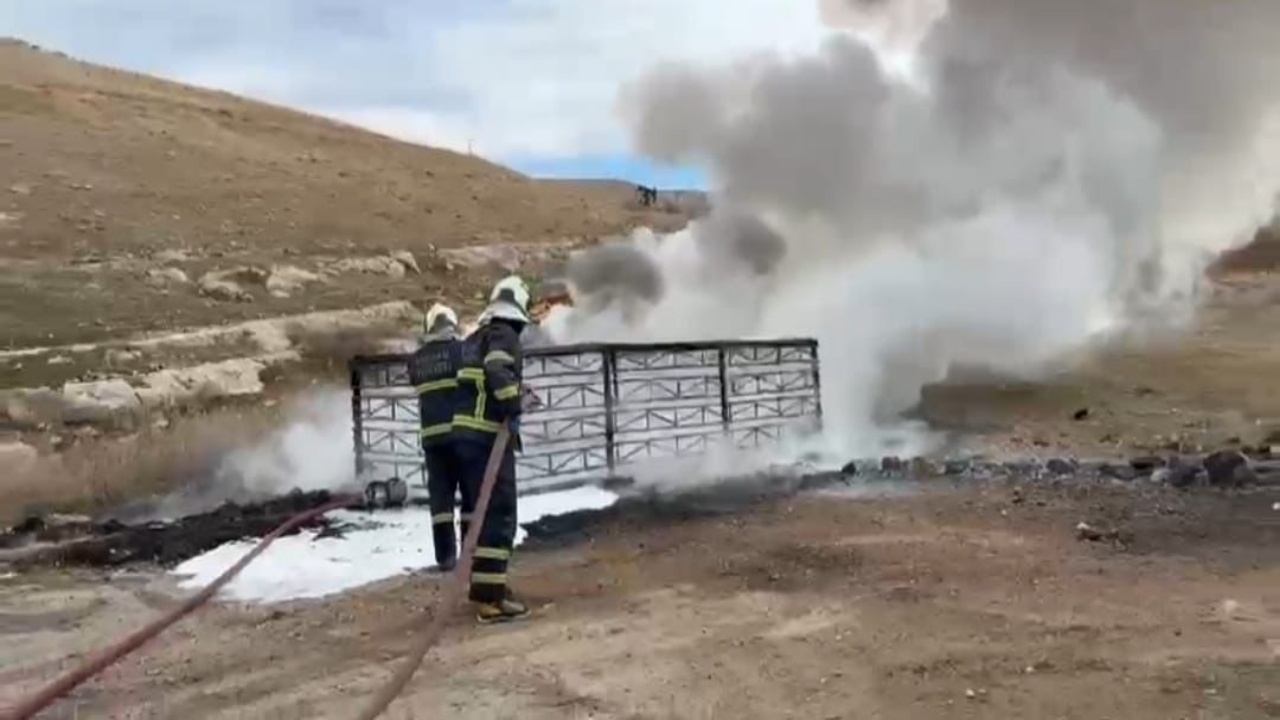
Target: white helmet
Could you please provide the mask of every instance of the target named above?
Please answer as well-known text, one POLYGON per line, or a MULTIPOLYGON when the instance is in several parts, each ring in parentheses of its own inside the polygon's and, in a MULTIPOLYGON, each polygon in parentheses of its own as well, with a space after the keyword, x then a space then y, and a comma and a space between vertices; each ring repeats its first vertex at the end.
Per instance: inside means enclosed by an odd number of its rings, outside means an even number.
POLYGON ((534 323, 529 314, 529 307, 531 296, 528 286, 523 279, 516 275, 510 275, 496 283, 489 297, 490 303, 482 315, 481 323, 487 323, 489 319, 498 318, 528 324, 534 323))
POLYGON ((457 314, 453 309, 437 301, 428 311, 424 321, 424 332, 430 334, 442 332, 447 327, 457 328, 459 323, 457 314))

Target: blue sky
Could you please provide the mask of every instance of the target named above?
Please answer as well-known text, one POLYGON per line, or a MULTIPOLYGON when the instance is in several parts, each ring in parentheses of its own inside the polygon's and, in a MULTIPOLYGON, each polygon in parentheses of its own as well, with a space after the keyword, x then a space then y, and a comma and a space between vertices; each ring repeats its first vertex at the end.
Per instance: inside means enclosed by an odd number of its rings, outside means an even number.
POLYGON ((479 154, 532 174, 554 176, 616 177, 659 187, 701 187, 706 183, 698 168, 664 168, 632 155, 628 124, 618 107, 619 92, 659 62, 723 65, 756 52, 803 52, 816 46, 824 34, 815 0, 733 0, 731 12, 723 0, 0 0, 0 35, 11 35, 91 61, 132 69, 325 114, 404 139, 479 154))

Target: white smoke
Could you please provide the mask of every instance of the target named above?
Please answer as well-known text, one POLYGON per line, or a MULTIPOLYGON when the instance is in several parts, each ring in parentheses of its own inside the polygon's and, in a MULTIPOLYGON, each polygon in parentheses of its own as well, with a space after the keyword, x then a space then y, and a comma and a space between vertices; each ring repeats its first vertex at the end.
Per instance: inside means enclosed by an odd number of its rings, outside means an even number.
POLYGON ((354 482, 354 438, 351 427, 351 399, 348 391, 334 388, 303 396, 296 400, 287 413, 287 423, 255 444, 234 451, 222 459, 214 474, 214 487, 234 488, 240 496, 268 497, 298 489, 302 491, 351 489, 354 482))
MULTIPOLYGON (((1188 0, 953 0, 949 8, 932 1, 825 0, 825 19, 857 33, 836 31, 818 55, 793 61, 764 55, 718 70, 661 66, 623 96, 640 151, 660 160, 703 165, 716 183, 713 216, 669 237, 638 233, 630 253, 612 249, 611 286, 594 279, 577 308, 553 317, 550 328, 560 341, 713 339, 809 335, 820 341, 828 437, 843 452, 867 453, 917 400, 922 387, 965 365, 1028 378, 1123 331, 1180 326, 1194 316, 1204 268, 1220 251, 1243 242, 1269 218, 1280 177, 1280 86, 1269 77, 1280 55, 1269 29, 1280 27, 1280 3, 1270 0, 1212 3, 1188 0), (635 278, 660 278, 657 299, 634 291, 635 278), (891 44, 895 55, 877 56, 865 39, 891 44)), ((570 265, 570 277, 591 263, 589 256, 570 265)))

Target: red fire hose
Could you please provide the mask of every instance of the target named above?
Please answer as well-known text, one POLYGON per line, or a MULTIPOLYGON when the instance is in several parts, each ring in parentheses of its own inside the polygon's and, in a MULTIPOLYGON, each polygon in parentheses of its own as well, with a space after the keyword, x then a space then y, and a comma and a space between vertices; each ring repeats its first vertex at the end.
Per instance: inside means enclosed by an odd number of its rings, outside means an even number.
MULTIPOLYGON (((2 720, 29 720, 77 687, 136 650, 206 602, 256 558, 275 540, 304 524, 330 511, 360 505, 363 498, 356 496, 341 496, 324 505, 295 516, 268 534, 247 554, 199 592, 168 613, 101 652, 77 668, 5 712, 2 720)), ((362 713, 359 720, 372 720, 382 714, 408 683, 428 650, 440 637, 448 610, 455 605, 463 584, 469 577, 475 548, 487 509, 502 456, 509 439, 509 431, 503 426, 489 458, 473 517, 463 544, 462 557, 446 588, 445 602, 418 637, 405 663, 362 713)))
POLYGON ((10 710, 4 716, 5 720, 28 720, 80 685, 124 657, 133 652, 206 602, 266 549, 277 538, 330 511, 361 504, 361 497, 341 496, 326 504, 295 516, 268 534, 248 553, 203 589, 166 614, 105 650, 10 710))
POLYGON ((501 428, 488 460, 481 488, 477 498, 472 521, 464 538, 460 561, 449 579, 443 602, 417 637, 403 665, 359 715, 357 720, 374 720, 383 713, 403 690, 420 665, 427 651, 439 640, 449 611, 456 605, 463 587, 469 580, 475 549, 488 507, 503 454, 510 438, 509 428, 505 423, 501 428))

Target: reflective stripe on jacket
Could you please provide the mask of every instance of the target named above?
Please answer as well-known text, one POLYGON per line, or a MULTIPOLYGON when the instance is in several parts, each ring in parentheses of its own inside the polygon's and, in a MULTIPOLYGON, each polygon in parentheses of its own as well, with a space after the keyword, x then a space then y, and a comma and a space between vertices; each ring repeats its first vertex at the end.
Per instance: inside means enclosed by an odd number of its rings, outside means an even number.
POLYGON ((409 376, 418 396, 422 441, 425 446, 448 440, 452 427, 452 420, 457 403, 458 371, 462 364, 463 341, 451 336, 443 336, 436 338, 429 338, 409 359, 409 376))
POLYGON ((464 343, 461 368, 457 374, 457 405, 452 420, 455 433, 459 436, 491 440, 498 432, 502 423, 517 418, 521 411, 521 350, 519 336, 513 326, 497 318, 477 329, 464 343))

